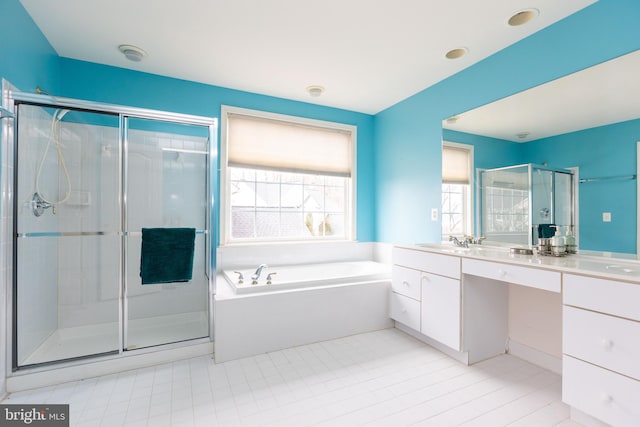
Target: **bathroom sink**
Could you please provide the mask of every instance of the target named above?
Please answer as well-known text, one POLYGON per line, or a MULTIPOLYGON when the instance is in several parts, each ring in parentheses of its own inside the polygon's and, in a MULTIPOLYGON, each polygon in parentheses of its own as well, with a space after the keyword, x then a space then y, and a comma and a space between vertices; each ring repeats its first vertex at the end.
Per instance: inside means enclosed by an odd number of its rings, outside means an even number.
POLYGON ((471 249, 469 248, 455 246, 452 244, 430 243, 419 243, 415 245, 417 246, 432 249, 439 250, 444 252, 459 253, 465 253, 471 249))
POLYGON ((498 256, 509 253, 509 247, 481 245, 469 245, 469 247, 460 247, 448 242, 444 242, 442 243, 419 243, 415 245, 417 246, 437 250, 440 252, 459 255, 487 255, 494 254, 498 256))
POLYGON ((613 272, 626 273, 637 273, 637 270, 627 267, 629 266, 614 264, 609 264, 605 266, 605 270, 609 270, 613 272))

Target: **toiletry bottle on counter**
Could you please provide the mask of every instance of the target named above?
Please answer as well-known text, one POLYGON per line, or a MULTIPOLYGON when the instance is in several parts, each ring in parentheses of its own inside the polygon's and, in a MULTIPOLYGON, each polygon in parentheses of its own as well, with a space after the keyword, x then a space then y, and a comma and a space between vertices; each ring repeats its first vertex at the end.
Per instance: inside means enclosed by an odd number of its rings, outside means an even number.
POLYGON ((566 250, 565 237, 560 234, 560 228, 556 227, 555 235, 551 239, 551 248, 553 256, 561 256, 565 254, 566 250))
POLYGON ((574 254, 577 253, 577 249, 575 236, 573 234, 571 228, 571 226, 568 226, 566 232, 565 238, 565 242, 566 252, 570 254, 574 254))

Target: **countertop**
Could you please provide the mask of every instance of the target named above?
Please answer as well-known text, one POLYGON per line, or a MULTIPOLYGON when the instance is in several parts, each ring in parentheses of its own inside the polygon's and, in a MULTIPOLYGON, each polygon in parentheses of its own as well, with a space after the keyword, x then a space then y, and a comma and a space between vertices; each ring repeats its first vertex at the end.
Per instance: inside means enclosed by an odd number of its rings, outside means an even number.
POLYGON ((581 251, 577 254, 569 254, 563 257, 532 255, 522 255, 510 254, 510 247, 485 245, 472 245, 468 248, 458 247, 450 243, 422 243, 410 245, 395 245, 401 248, 417 250, 464 258, 526 266, 566 273, 578 274, 629 282, 640 285, 640 263, 636 255, 589 251, 581 251))

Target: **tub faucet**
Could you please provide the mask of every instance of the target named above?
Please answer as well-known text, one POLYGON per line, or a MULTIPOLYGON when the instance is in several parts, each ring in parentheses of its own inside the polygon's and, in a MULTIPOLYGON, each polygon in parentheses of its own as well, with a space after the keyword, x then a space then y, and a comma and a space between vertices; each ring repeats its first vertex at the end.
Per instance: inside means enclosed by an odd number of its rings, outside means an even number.
POLYGON ((263 269, 269 267, 265 264, 260 264, 255 272, 255 274, 251 276, 252 282, 257 282, 261 274, 263 269))

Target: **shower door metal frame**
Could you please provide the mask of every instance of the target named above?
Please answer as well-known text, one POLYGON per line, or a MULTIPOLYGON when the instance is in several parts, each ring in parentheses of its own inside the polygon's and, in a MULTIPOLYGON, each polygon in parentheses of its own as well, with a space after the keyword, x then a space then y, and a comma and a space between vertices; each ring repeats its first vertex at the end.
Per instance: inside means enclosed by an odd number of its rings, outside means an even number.
MULTIPOLYGON (((533 179, 533 170, 536 169, 552 172, 551 195, 554 201, 551 205, 551 209, 550 216, 555 223, 555 193, 556 195, 555 183, 555 173, 561 173, 571 176, 572 181, 571 190, 571 205, 575 205, 573 186, 573 181, 575 178, 572 171, 568 169, 557 168, 531 163, 494 168, 477 168, 476 172, 478 184, 476 190, 478 195, 479 201, 476 206, 476 221, 478 229, 483 234, 484 228, 482 216, 483 207, 484 202, 482 189, 484 186, 483 177, 483 173, 497 171, 501 171, 518 168, 527 167, 527 176, 529 185, 527 190, 529 199, 528 208, 529 223, 528 232, 528 239, 529 245, 536 245, 537 236, 534 235, 533 226, 533 191, 532 187, 533 179)), ((571 217, 571 224, 575 226, 575 209, 572 208, 571 217)))
MULTIPOLYGON (((17 370, 89 359, 97 356, 114 355, 122 355, 126 350, 126 327, 127 321, 126 302, 126 268, 127 264, 125 240, 127 236, 126 227, 126 177, 127 121, 131 118, 168 122, 178 124, 202 126, 208 129, 208 148, 205 189, 206 193, 205 229, 200 232, 205 235, 205 273, 207 280, 208 337, 203 338, 213 342, 213 317, 212 296, 215 291, 215 255, 212 250, 214 237, 214 180, 217 168, 217 139, 218 119, 214 118, 95 102, 8 90, 3 92, 3 107, 15 116, 7 118, 13 119, 12 135, 7 132, 3 137, 8 137, 7 144, 12 152, 13 174, 8 176, 8 182, 3 183, 3 187, 10 190, 7 200, 11 202, 13 221, 11 232, 12 247, 10 271, 12 285, 7 296, 11 298, 11 366, 13 372, 17 370), (16 107, 21 104, 50 108, 65 108, 77 111, 118 116, 119 120, 118 145, 119 201, 120 252, 119 269, 120 284, 118 282, 119 294, 119 349, 115 351, 29 365, 18 366, 17 341, 18 326, 17 321, 17 242, 19 237, 17 231, 17 205, 14 198, 17 191, 18 175, 18 133, 19 113, 16 107)), ((62 236, 84 234, 59 232, 51 235, 62 236)), ((163 344, 170 348, 183 342, 163 344)), ((103 232, 90 233, 99 235, 103 232)))

